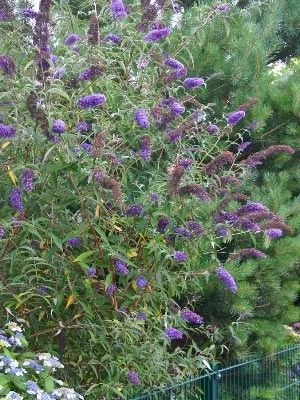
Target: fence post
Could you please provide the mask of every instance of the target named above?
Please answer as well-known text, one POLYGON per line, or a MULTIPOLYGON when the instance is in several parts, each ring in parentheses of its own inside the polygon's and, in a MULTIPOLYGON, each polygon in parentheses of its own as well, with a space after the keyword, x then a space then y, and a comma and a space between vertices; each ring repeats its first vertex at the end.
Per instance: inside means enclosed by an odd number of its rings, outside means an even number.
POLYGON ((218 400, 218 380, 219 378, 218 369, 216 365, 214 365, 212 366, 213 370, 211 377, 211 382, 210 380, 211 387, 209 393, 210 391, 210 399, 208 400, 218 400))

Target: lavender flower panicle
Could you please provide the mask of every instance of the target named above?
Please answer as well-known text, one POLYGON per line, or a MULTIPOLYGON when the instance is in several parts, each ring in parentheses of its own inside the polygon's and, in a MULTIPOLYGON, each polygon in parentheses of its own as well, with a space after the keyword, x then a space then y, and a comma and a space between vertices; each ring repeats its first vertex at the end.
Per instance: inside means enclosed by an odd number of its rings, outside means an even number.
POLYGON ((158 232, 163 233, 165 233, 169 224, 169 221, 167 217, 161 216, 163 217, 160 217, 157 223, 157 228, 158 232))
POLYGON ((242 206, 237 210, 237 214, 239 215, 243 215, 243 214, 256 212, 263 211, 269 211, 269 210, 266 206, 261 203, 255 202, 248 202, 247 204, 242 206))
POLYGON ((187 225, 190 231, 192 232, 193 236, 202 236, 204 233, 204 229, 202 225, 198 222, 194 220, 189 220, 191 221, 187 221, 187 225))
POLYGON ((121 20, 119 19, 124 19, 127 15, 127 11, 125 6, 122 0, 112 0, 111 5, 111 10, 115 18, 121 20))
POLYGON ((268 237, 272 239, 278 238, 282 236, 283 232, 281 229, 275 228, 268 228, 270 229, 266 229, 266 231, 265 231, 268 237))
POLYGON ((4 227, 1 223, 0 226, 0 238, 4 237, 6 232, 5 231, 4 227))
POLYGON ((21 178, 21 182, 23 187, 25 191, 30 192, 33 190, 33 181, 35 178, 35 172, 31 169, 27 168, 22 171, 21 178))
POLYGON ((172 327, 168 327, 165 329, 165 333, 168 338, 172 340, 181 339, 183 338, 184 334, 183 332, 176 328, 172 327))
POLYGON ((293 231, 291 227, 289 226, 283 221, 276 219, 274 219, 261 224, 260 225, 261 230, 274 229, 278 229, 284 232, 291 234, 293 231))
POLYGON ((181 187, 180 187, 178 191, 179 195, 187 195, 192 194, 204 202, 207 202, 211 200, 211 198, 206 191, 201 185, 197 184, 193 183, 195 184, 188 184, 181 187))
POLYGON ((242 260, 248 257, 252 257, 260 259, 266 258, 266 254, 263 252, 255 248, 245 248, 240 250, 231 256, 230 255, 229 260, 234 260, 238 259, 242 260))
POLYGON ((177 235, 188 239, 192 238, 192 234, 188 229, 184 227, 178 226, 179 227, 175 227, 174 232, 177 235))
POLYGON ((15 136, 16 134, 16 129, 11 125, 5 125, 1 123, 0 124, 0 138, 10 138, 15 136))
POLYGON ((16 73, 16 66, 14 61, 12 57, 9 56, 4 54, 0 54, 0 69, 5 75, 10 76, 16 73))
POLYGON ((110 33, 105 36, 104 41, 109 42, 114 42, 112 43, 118 44, 121 40, 121 36, 117 34, 111 33, 110 33))
POLYGON ((242 152, 246 150, 252 143, 251 141, 247 141, 245 142, 244 142, 239 145, 238 146, 238 152, 242 152))
POLYGON ((175 59, 170 57, 166 57, 165 61, 165 65, 166 65, 174 69, 177 69, 182 70, 180 69, 185 69, 185 67, 182 63, 175 59))
POLYGON ((56 119, 53 124, 52 130, 54 131, 52 132, 59 133, 64 133, 66 129, 66 125, 64 121, 61 119, 56 119))
POLYGON ((108 287, 105 289, 107 290, 105 290, 107 294, 112 296, 112 295, 116 293, 117 289, 117 285, 114 283, 110 283, 108 287))
POLYGON ((136 314, 136 318, 142 321, 145 321, 147 318, 147 314, 144 312, 139 312, 136 314))
POLYGON ((185 111, 185 107, 181 104, 177 102, 174 101, 171 105, 171 111, 174 116, 177 116, 183 114, 185 111))
POLYGON ((237 286, 235 281, 231 274, 222 266, 221 265, 217 268, 216 273, 218 278, 223 281, 223 282, 228 288, 231 292, 236 293, 237 291, 237 286))
POLYGON ((217 223, 221 223, 226 222, 231 225, 233 225, 239 222, 239 218, 237 214, 233 212, 222 212, 215 217, 215 222, 217 223))
POLYGON ((191 89, 196 88, 204 84, 205 82, 204 78, 192 77, 194 78, 186 78, 183 82, 183 86, 187 89, 191 89))
POLYGON ((166 38, 171 32, 170 28, 164 27, 166 28, 154 29, 147 33, 144 37, 144 41, 149 42, 154 41, 154 42, 162 40, 166 38))
POLYGON ((70 46, 74 45, 79 39, 79 36, 75 33, 70 34, 67 38, 66 38, 64 43, 66 44, 64 45, 70 46))
POLYGON ((74 247, 80 245, 81 241, 82 240, 78 237, 73 237, 69 239, 66 242, 67 245, 71 247, 74 247))
POLYGON ((198 314, 190 310, 186 309, 185 309, 180 312, 181 319, 182 318, 187 321, 197 324, 203 324, 204 322, 204 318, 198 314))
POLYGON ((245 164, 251 167, 255 167, 262 164, 263 161, 269 156, 273 154, 275 154, 279 152, 283 152, 289 155, 295 154, 295 150, 291 147, 286 145, 273 145, 275 146, 271 146, 264 150, 259 152, 257 152, 251 155, 244 160, 243 159, 242 164, 245 164))
POLYGON ((79 121, 76 126, 77 130, 81 133, 85 133, 90 132, 92 128, 91 124, 85 121, 79 121))
POLYGON ((152 192, 154 193, 151 193, 149 197, 152 202, 158 203, 160 201, 160 197, 158 193, 152 192))
POLYGON ((229 235, 230 234, 230 230, 226 227, 224 226, 220 226, 222 227, 218 227, 216 230, 216 233, 222 237, 225 237, 229 235))
POLYGON ((141 383, 138 375, 137 372, 133 371, 130 371, 127 376, 128 380, 134 385, 140 385, 141 383))
POLYGON ((106 102, 106 98, 105 95, 98 93, 92 93, 94 94, 87 95, 82 97, 78 99, 77 104, 80 108, 87 109, 87 108, 96 107, 106 102))
POLYGON ((260 226, 256 223, 247 219, 242 218, 240 222, 241 222, 241 226, 243 229, 252 231, 256 232, 260 232, 261 230, 260 226))
POLYGON ((12 207, 18 211, 24 211, 24 208, 22 195, 21 190, 19 187, 16 187, 11 191, 10 196, 10 202, 12 207))
POLYGON ((37 17, 38 13, 34 10, 30 8, 22 8, 21 11, 23 16, 29 18, 35 19, 37 17))
POLYGON ((230 125, 235 125, 245 117, 245 112, 243 111, 235 111, 231 113, 227 116, 227 123, 230 125))
POLYGON ((141 216, 144 210, 143 206, 140 204, 131 204, 130 206, 129 204, 125 210, 125 215, 130 216, 141 216))
POLYGON ((137 109, 135 113, 135 118, 138 124, 142 129, 149 128, 150 125, 148 117, 146 110, 141 108, 142 109, 137 109))
POLYGON ((206 128, 209 133, 210 134, 212 135, 219 132, 220 130, 218 126, 214 124, 211 124, 206 128))
POLYGON ((89 267, 86 272, 87 276, 90 278, 96 278, 97 276, 97 272, 96 268, 92 267, 89 267))
POLYGON ((223 151, 207 164, 206 165, 202 170, 204 174, 208 175, 212 175, 216 173, 220 170, 220 168, 227 164, 233 164, 235 160, 235 157, 233 153, 228 151, 223 151))
POLYGON ((193 163, 193 160, 189 158, 183 158, 185 159, 181 159, 179 162, 179 164, 180 166, 185 168, 186 169, 190 167, 193 163))
POLYGON ((118 274, 123 275, 125 276, 129 274, 129 270, 125 262, 119 259, 115 259, 114 262, 115 269, 118 274))
POLYGON ((148 280, 142 276, 140 274, 136 279, 136 283, 138 288, 142 289, 146 288, 146 287, 148 284, 148 280))
POLYGON ((102 72, 100 65, 93 65, 85 69, 79 74, 78 79, 80 81, 92 80, 93 79, 100 75, 102 72))
POLYGON ((180 262, 182 262, 187 261, 188 257, 187 253, 184 251, 174 251, 172 255, 172 257, 173 257, 175 261, 180 262))
POLYGON ((149 161, 151 158, 151 137, 148 135, 144 135, 141 139, 141 146, 137 154, 138 154, 140 158, 141 158, 145 161, 149 161))

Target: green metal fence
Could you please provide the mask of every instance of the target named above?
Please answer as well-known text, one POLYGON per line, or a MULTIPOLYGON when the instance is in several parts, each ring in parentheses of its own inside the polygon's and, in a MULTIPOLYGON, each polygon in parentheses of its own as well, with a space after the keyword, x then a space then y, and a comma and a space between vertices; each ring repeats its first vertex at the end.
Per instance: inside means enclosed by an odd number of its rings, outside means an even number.
POLYGON ((293 345, 285 348, 272 355, 261 357, 250 357, 241 361, 217 367, 211 373, 197 377, 188 381, 164 388, 156 388, 149 392, 133 400, 243 400, 300 400, 300 345, 293 345))

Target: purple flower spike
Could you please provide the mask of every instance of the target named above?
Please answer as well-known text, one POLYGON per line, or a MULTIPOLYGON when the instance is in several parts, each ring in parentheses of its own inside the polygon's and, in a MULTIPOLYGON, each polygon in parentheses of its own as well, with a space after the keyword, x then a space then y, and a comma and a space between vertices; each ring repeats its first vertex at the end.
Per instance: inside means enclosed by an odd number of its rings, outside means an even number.
POLYGON ((80 133, 84 133, 89 132, 92 128, 91 124, 87 123, 89 122, 83 121, 79 121, 76 127, 77 129, 80 133))
POLYGON ((10 138, 15 136, 16 134, 16 129, 11 125, 5 125, 1 123, 0 124, 0 138, 10 138))
POLYGON ((217 276, 220 280, 224 281, 223 282, 228 288, 231 292, 236 293, 237 291, 237 286, 235 281, 231 274, 223 267, 221 266, 219 266, 216 271, 217 276))
POLYGON ((187 222, 187 225, 190 230, 194 236, 202 236, 204 233, 204 229, 200 223, 196 221, 192 220, 191 220, 187 222))
POLYGON ((143 212, 143 206, 139 204, 131 204, 126 208, 125 213, 128 216, 140 216, 143 212))
POLYGON ((161 233, 165 233, 169 224, 169 219, 168 221, 167 217, 162 216, 164 217, 160 217, 157 223, 157 230, 161 233))
POLYGON ((29 169, 25 169, 22 171, 21 180, 22 185, 25 191, 30 192, 33 190, 33 181, 35 178, 35 172, 31 169, 27 168, 29 169))
POLYGON ((202 78, 194 77, 192 78, 186 78, 183 83, 184 87, 187 89, 191 89, 196 88, 204 84, 205 82, 206 81, 202 78))
POLYGON ((245 112, 243 111, 237 111, 230 113, 227 117, 227 123, 230 125, 235 125, 245 117, 245 112))
POLYGON ((64 133, 66 129, 66 125, 64 121, 61 119, 56 119, 53 124, 52 130, 54 131, 52 132, 59 133, 64 133))
POLYGON ((121 40, 121 36, 117 34, 111 33, 109 33, 109 34, 105 36, 104 41, 108 42, 112 42, 116 44, 118 44, 121 40))
POLYGON ((24 209, 22 195, 21 191, 19 187, 16 187, 11 191, 10 196, 10 202, 12 207, 18 211, 23 211, 24 209))
POLYGON ((144 129, 147 128, 149 128, 150 124, 149 122, 147 113, 145 109, 137 109, 135 113, 135 118, 139 126, 144 129))
POLYGON ((147 314, 144 312, 139 312, 136 314, 136 318, 140 320, 145 321, 147 318, 147 314))
POLYGON ((165 65, 166 65, 174 69, 178 69, 180 70, 185 69, 185 66, 180 62, 173 58, 167 57, 165 60, 165 65))
POLYGON ((80 108, 86 109, 89 108, 96 107, 106 102, 106 98, 105 95, 98 93, 92 93, 94 94, 87 95, 78 99, 77 104, 80 108))
POLYGON ((196 313, 192 311, 188 310, 182 310, 180 314, 181 318, 183 318, 183 319, 196 324, 203 324, 204 322, 204 321, 203 317, 196 313))
POLYGON ((151 158, 151 152, 152 154, 151 147, 151 139, 149 135, 146 135, 141 138, 141 146, 137 154, 141 158, 145 161, 149 161, 151 158))
POLYGON ((79 245, 81 241, 80 238, 76 237, 71 237, 73 238, 68 239, 66 243, 68 246, 73 247, 74 247, 79 245))
POLYGON ((207 127, 207 131, 212 135, 219 132, 220 130, 218 126, 214 124, 212 124, 207 127))
POLYGON ((70 34, 67 38, 66 38, 64 43, 68 46, 72 46, 73 45, 79 40, 79 36, 75 33, 70 34))
POLYGON ((126 276, 127 274, 128 276, 129 271, 125 262, 119 259, 116 259, 114 262, 115 269, 118 274, 126 276))
POLYGON ((128 379, 132 384, 136 385, 140 385, 141 383, 138 376, 137 372, 133 371, 130 371, 127 376, 128 379))
POLYGON ((9 56, 4 54, 0 54, 0 70, 2 70, 5 75, 9 76, 14 74, 16 70, 16 66, 14 60, 9 56))
POLYGON ((0 225, 0 238, 5 236, 5 230, 3 225, 0 225))
POLYGON ((108 295, 112 295, 117 291, 117 287, 115 283, 112 283, 107 287, 106 292, 108 295))
POLYGON ((160 201, 160 197, 159 194, 155 193, 151 193, 149 197, 151 201, 155 202, 156 203, 160 201))
POLYGON ((246 150, 252 143, 251 141, 247 141, 245 142, 244 142, 239 145, 238 146, 238 152, 242 152, 246 150))
POLYGON ((149 34, 145 35, 144 40, 148 42, 149 41, 159 41, 165 38, 170 34, 171 30, 168 28, 163 28, 159 29, 155 29, 147 33, 149 34))
POLYGON ((230 232, 228 228, 224 227, 220 227, 216 229, 216 233, 221 236, 224 237, 228 236, 230 232))
POLYGON ((88 268, 86 272, 87 276, 91 278, 95 278, 97 275, 97 273, 96 268, 91 267, 89 268, 88 268))
POLYGON ((187 168, 188 168, 193 164, 193 160, 189 158, 187 158, 180 160, 179 163, 180 166, 186 169, 187 168))
POLYGON ((127 15, 127 11, 125 6, 122 0, 112 0, 111 7, 112 12, 115 18, 121 20, 119 19, 124 19, 127 15))
POLYGON ((136 278, 136 282, 137 286, 141 289, 144 289, 148 284, 148 280, 142 276, 140 275, 136 278))
POLYGON ((173 255, 172 253, 172 257, 173 257, 175 261, 182 262, 186 261, 188 258, 188 256, 185 251, 174 251, 173 255))
POLYGON ((21 10, 21 11, 24 17, 35 19, 36 18, 38 14, 37 12, 30 8, 24 8, 22 9, 21 10))
POLYGON ((266 230, 266 234, 267 234, 269 238, 274 239, 282 236, 283 232, 281 229, 271 228, 266 230))
POLYGON ((171 327, 169 327, 165 329, 165 333, 168 338, 172 340, 181 339, 183 338, 184 334, 183 332, 178 329, 171 327))
POLYGON ((226 12, 230 11, 231 8, 229 4, 222 4, 215 6, 214 9, 219 12, 226 12))
POLYGON ((177 102, 173 102, 171 106, 171 111, 174 116, 177 116, 183 114, 185 111, 185 107, 181 104, 177 102))

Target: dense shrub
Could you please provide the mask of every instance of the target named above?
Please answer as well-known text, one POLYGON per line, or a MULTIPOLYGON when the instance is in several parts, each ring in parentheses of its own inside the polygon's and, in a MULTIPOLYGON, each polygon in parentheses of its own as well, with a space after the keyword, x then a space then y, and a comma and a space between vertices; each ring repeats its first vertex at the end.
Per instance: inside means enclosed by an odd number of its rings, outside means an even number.
MULTIPOLYGON (((157 13, 147 1, 127 7, 120 1, 114 1, 110 7, 100 1, 96 10, 90 8, 90 22, 71 17, 66 6, 51 5, 50 0, 42 0, 37 16, 28 10, 2 18, 1 28, 9 40, 1 44, 1 118, 0 129, 2 174, 0 178, 1 194, 1 288, 2 320, 12 313, 29 325, 31 343, 39 350, 60 353, 66 366, 66 379, 89 398, 110 398, 129 395, 138 384, 144 387, 159 385, 196 373, 209 366, 209 362, 225 350, 234 335, 225 337, 240 322, 251 317, 248 306, 258 295, 256 272, 251 262, 238 264, 246 258, 257 258, 263 270, 267 256, 263 250, 272 240, 289 233, 290 229, 281 217, 251 194, 252 171, 268 157, 279 157, 284 160, 295 151, 287 145, 275 146, 253 153, 246 148, 250 144, 243 139, 246 130, 238 128, 256 101, 252 99, 234 108, 228 107, 214 115, 214 104, 203 102, 218 76, 203 77, 189 71, 193 61, 186 35, 174 22, 177 12, 168 3, 157 13), (202 307, 194 313, 196 303, 202 307)), ((203 27, 219 23, 218 28, 224 32, 224 19, 240 15, 232 7, 205 7, 187 34, 196 43, 203 27)))

